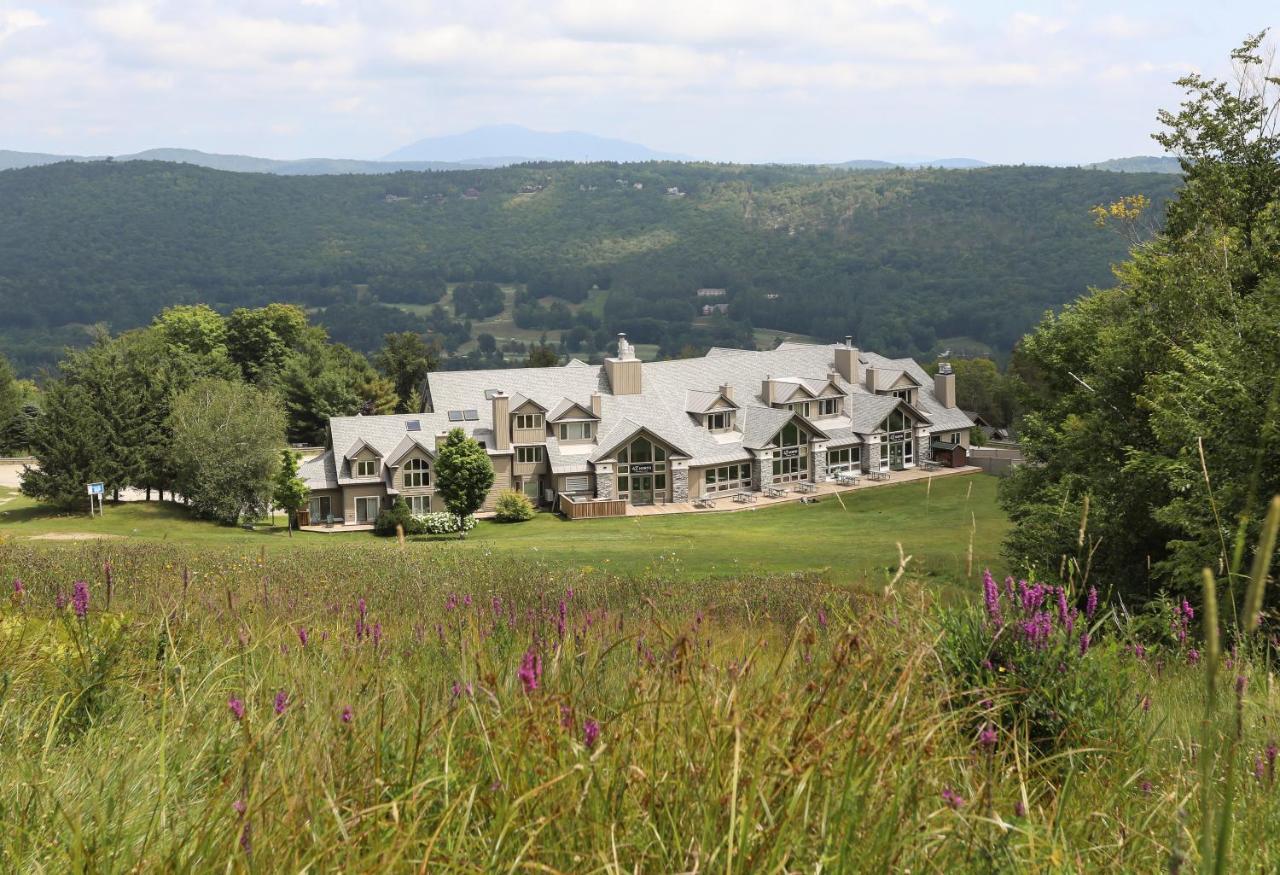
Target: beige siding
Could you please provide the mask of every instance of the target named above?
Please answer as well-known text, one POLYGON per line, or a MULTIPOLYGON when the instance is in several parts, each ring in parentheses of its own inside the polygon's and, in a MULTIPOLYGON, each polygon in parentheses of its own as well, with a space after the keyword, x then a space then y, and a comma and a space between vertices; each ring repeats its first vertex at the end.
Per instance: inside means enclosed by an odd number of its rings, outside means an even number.
POLYGON ((512 445, 529 444, 544 444, 546 441, 546 432, 545 428, 530 429, 512 429, 512 445))
POLYGON ((503 492, 508 491, 512 488, 512 478, 511 474, 512 460, 510 455, 490 456, 495 475, 494 482, 481 509, 482 512, 492 512, 495 508, 497 499, 503 492))
POLYGON ((379 509, 387 507, 387 493, 382 484, 372 482, 367 484, 343 486, 342 491, 342 516, 347 524, 352 524, 356 522, 356 504, 355 499, 359 497, 378 496, 380 500, 379 509))

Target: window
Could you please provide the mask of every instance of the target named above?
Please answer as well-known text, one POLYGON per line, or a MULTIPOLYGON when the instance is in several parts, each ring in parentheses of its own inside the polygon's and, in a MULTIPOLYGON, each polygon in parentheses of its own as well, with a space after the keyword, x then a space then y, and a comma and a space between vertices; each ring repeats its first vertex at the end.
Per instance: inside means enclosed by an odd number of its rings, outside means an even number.
POLYGON ((833 416, 837 414, 839 410, 839 399, 833 398, 823 399, 818 401, 818 416, 833 416))
POLYGON ((806 445, 808 441, 808 434, 792 423, 788 423, 779 433, 778 438, 778 445, 784 447, 806 445))
POLYGON ((403 479, 405 488, 426 487, 430 485, 430 479, 428 463, 422 459, 412 459, 405 463, 403 479))
POLYGON ((591 440, 593 437, 594 430, 592 422, 568 422, 559 424, 559 440, 564 441, 591 440))
POLYGON ((706 421, 707 428, 711 431, 725 431, 733 428, 733 413, 728 411, 707 414, 706 421))
POLYGON ((332 499, 328 496, 312 497, 309 502, 312 524, 316 524, 327 521, 332 516, 332 499))
POLYGON ((524 464, 537 464, 543 462, 543 452, 544 448, 541 446, 519 446, 515 448, 517 463, 524 464))
POLYGON ((424 515, 431 512, 431 496, 427 495, 423 496, 409 496, 405 498, 412 514, 416 516, 424 515))
POLYGON ((664 448, 642 436, 635 439, 617 454, 618 465, 617 476, 619 497, 629 497, 633 500, 653 500, 655 494, 664 501, 667 484, 667 455, 664 448))
POLYGON ((909 389, 903 389, 901 390, 895 390, 891 392, 892 396, 903 400, 909 403, 913 403, 913 390, 909 389))
POLYGON ((704 493, 739 491, 750 488, 751 478, 751 467, 749 463, 731 465, 706 469, 704 493))
POLYGON ((543 415, 534 413, 536 414, 517 414, 515 417, 515 425, 516 429, 539 429, 543 427, 543 415))
POLYGON ((891 432, 909 430, 913 428, 913 423, 901 410, 895 410, 881 423, 881 430, 891 432))
POLYGON ((856 468, 860 466, 860 447, 847 447, 829 450, 827 458, 828 470, 832 472, 856 468))
POLYGON ((380 499, 376 496, 370 497, 357 497, 355 500, 355 511, 357 523, 371 523, 375 521, 379 513, 380 499))
POLYGON ((807 418, 810 416, 810 402, 801 402, 790 405, 791 410, 807 418))
POLYGON ((376 477, 378 464, 377 460, 369 459, 356 460, 355 467, 355 476, 361 478, 376 477))
POLYGON ((589 491, 589 475, 574 475, 565 477, 565 491, 569 493, 584 493, 589 491))
POLYGON ((807 459, 807 455, 787 458, 775 459, 773 463, 773 473, 775 477, 781 477, 785 476, 792 477, 805 474, 808 470, 807 459))

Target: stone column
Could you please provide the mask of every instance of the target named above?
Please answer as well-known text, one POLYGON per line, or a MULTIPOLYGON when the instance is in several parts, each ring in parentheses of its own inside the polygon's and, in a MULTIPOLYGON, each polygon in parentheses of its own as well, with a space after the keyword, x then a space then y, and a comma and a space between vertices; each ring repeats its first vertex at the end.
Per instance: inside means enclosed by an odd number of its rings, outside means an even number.
POLYGON ((761 491, 766 487, 772 484, 772 459, 756 456, 753 460, 752 464, 753 484, 753 491, 761 491))
POLYGON ((611 499, 615 497, 615 479, 612 466, 597 466, 595 475, 596 487, 596 497, 599 499, 611 499))
POLYGON ((812 448, 810 454, 811 476, 812 482, 819 483, 825 481, 827 476, 827 448, 824 446, 812 448))
POLYGON ((672 499, 673 503, 683 503, 689 501, 689 472, 686 466, 671 471, 672 491, 672 499))

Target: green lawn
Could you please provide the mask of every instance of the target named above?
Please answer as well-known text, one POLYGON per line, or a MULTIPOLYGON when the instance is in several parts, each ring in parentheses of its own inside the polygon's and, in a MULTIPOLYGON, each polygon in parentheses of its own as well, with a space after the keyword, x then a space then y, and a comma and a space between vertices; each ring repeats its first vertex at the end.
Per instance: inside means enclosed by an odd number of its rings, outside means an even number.
MULTIPOLYGON (((525 555, 540 565, 595 569, 620 574, 641 572, 674 577, 731 576, 751 572, 823 571, 833 580, 879 582, 898 564, 898 542, 912 559, 910 565, 916 577, 961 585, 970 571, 968 556, 972 531, 972 576, 987 566, 999 568, 998 548, 1009 524, 995 502, 996 478, 978 474, 937 478, 930 489, 925 481, 878 487, 824 499, 815 505, 792 504, 730 513, 688 514, 567 522, 547 512, 524 524, 481 523, 462 543, 453 538, 410 539, 412 549, 470 550, 525 555)), ((296 533, 290 542, 281 526, 248 531, 193 520, 181 506, 156 502, 107 505, 105 516, 91 521, 87 515, 57 515, 12 492, 10 501, 0 506, 0 538, 74 534, 172 540, 176 542, 266 544, 301 549, 338 540, 354 544, 370 541, 369 533, 328 534, 296 533)))

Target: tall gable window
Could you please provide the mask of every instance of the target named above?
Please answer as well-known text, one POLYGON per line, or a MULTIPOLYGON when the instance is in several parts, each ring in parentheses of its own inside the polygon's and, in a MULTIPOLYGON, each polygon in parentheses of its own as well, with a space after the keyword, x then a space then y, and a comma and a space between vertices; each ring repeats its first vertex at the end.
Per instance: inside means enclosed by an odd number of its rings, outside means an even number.
POLYGON ((778 448, 774 453, 773 467, 773 480, 780 482, 794 482, 808 479, 809 465, 809 434, 793 423, 788 423, 779 432, 776 441, 778 448))
POLYGON ((913 429, 913 424, 910 418, 900 410, 895 410, 881 423, 881 430, 888 432, 895 432, 913 429))
POLYGON ((650 504, 657 500, 666 500, 668 463, 665 449, 643 436, 639 436, 617 454, 617 495, 633 504, 650 504))
POLYGON ((362 459, 355 462, 355 476, 359 478, 369 478, 377 476, 378 461, 373 459, 362 459))
POLYGON ((404 465, 404 484, 405 488, 426 487, 430 485, 429 463, 422 459, 411 459, 404 465))

